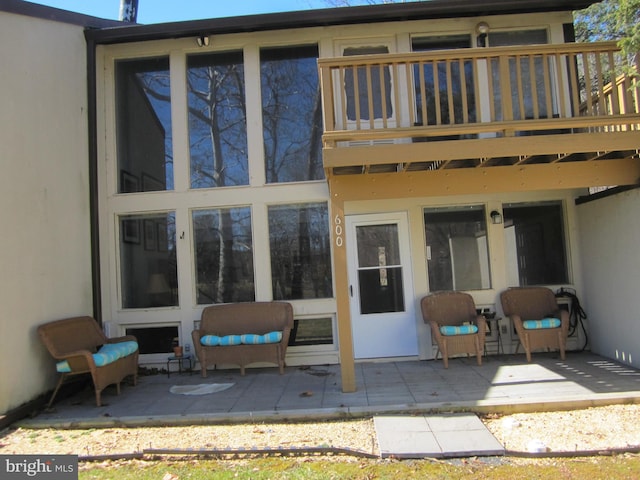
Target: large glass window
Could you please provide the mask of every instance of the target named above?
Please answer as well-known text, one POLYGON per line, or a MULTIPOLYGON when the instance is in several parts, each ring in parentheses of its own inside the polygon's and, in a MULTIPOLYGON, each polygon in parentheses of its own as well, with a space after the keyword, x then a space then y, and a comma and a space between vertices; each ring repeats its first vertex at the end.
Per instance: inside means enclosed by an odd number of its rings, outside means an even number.
POLYGON ((486 289, 491 287, 485 210, 483 206, 424 209, 424 219, 427 245, 426 246, 428 265, 429 287, 430 291, 443 290, 467 290, 486 289))
POLYGON ((320 92, 317 65, 318 51, 317 46, 261 49, 261 83, 266 181, 272 183, 317 180, 324 178, 321 151, 322 119, 320 92))
POLYGON ((552 202, 543 204, 506 204, 503 209, 506 259, 507 269, 507 280, 509 286, 545 285, 566 283, 568 279, 564 230, 563 210, 561 202, 552 202))
MULTIPOLYGON (((414 84, 416 104, 416 122, 420 125, 427 125, 471 123, 476 122, 476 108, 473 63, 470 59, 462 62, 447 62, 443 60, 414 66, 414 84)), ((412 50, 418 52, 448 49, 469 48, 471 40, 469 35, 460 35, 456 36, 443 36, 416 38, 412 40, 412 50)))
POLYGON ((178 305, 178 291, 175 236, 175 212, 158 214, 124 215, 119 217, 120 242, 120 269, 122 308, 143 308, 173 306, 178 305))
POLYGON ((249 207, 193 211, 193 218, 197 304, 205 304, 253 301, 255 297, 251 221, 251 212, 249 207))
POLYGON ((116 68, 117 137, 118 157, 118 193, 144 192, 173 189, 172 131, 169 68, 169 58, 164 57, 152 59, 117 61, 116 68))
POLYGON ((242 52, 231 52, 189 56, 187 60, 187 70, 191 183, 191 188, 203 188, 249 184, 247 143, 245 88, 242 52))
POLYGON ((269 207, 268 212, 273 296, 274 300, 282 300, 328 298, 332 296, 332 279, 328 213, 328 209, 325 203, 277 206, 269 207))
MULTIPOLYGON (((369 97, 372 97, 373 113, 373 119, 380 119, 384 117, 386 111, 386 118, 393 118, 393 109, 391 99, 391 75, 388 67, 381 69, 376 66, 372 66, 368 75, 366 67, 350 68, 345 71, 345 90, 347 106, 347 118, 352 121, 359 120, 371 120, 369 109, 369 97)), ((375 47, 350 47, 344 49, 343 55, 347 56, 390 53, 387 46, 377 46, 375 47)))
MULTIPOLYGON (((546 59, 542 56, 528 56, 509 58, 509 66, 511 91, 504 91, 500 88, 495 87, 499 85, 500 71, 499 59, 493 59, 491 64, 497 120, 503 120, 502 95, 511 95, 512 110, 511 115, 514 120, 520 120, 540 118, 551 118, 556 112, 548 112, 549 96, 554 94, 554 85, 550 85, 550 78, 545 72, 544 62, 548 62, 545 70, 552 71, 555 67, 552 58, 546 59)), ((489 33, 489 43, 491 47, 521 45, 544 44, 548 43, 546 30, 525 30, 523 31, 493 32, 489 33)), ((552 103, 552 108, 556 107, 552 103)))

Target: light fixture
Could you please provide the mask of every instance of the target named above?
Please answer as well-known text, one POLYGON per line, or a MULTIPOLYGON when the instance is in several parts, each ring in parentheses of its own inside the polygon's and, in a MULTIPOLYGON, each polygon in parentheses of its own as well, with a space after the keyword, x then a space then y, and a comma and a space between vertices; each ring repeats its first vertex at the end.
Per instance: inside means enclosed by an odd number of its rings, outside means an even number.
POLYGON ((210 41, 209 36, 207 35, 200 35, 196 40, 196 42, 199 47, 208 46, 210 41))
POLYGON ((492 210, 490 214, 491 220, 493 224, 502 224, 503 222, 503 218, 500 212, 496 210, 492 210))
POLYGON ((476 34, 478 35, 477 40, 477 47, 486 47, 486 41, 490 28, 487 22, 482 21, 476 25, 476 34))

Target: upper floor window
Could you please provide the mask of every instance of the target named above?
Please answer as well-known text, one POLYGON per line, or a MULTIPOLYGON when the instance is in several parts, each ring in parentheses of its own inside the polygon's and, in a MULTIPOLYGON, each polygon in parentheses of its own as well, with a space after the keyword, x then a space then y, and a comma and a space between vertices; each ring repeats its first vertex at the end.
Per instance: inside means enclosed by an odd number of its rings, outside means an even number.
POLYGON ((245 87, 243 57, 241 52, 233 52, 189 56, 187 60, 187 74, 191 184, 191 188, 203 188, 242 185, 249 185, 247 140, 245 87))
MULTIPOLYGON (((345 71, 345 87, 347 119, 353 121, 366 120, 376 119, 393 118, 393 108, 391 100, 391 76, 388 66, 382 69, 377 66, 373 66, 369 70, 364 67, 350 68, 345 71), (369 111, 370 97, 372 100, 373 112, 369 111)), ((348 56, 374 54, 389 54, 389 47, 384 46, 360 47, 348 47, 344 49, 343 55, 348 56)))
POLYGON ((324 179, 321 151, 322 122, 321 101, 317 68, 318 48, 314 46, 267 48, 261 49, 260 56, 263 131, 266 177, 267 183, 291 182, 324 179))
POLYGON ((507 276, 508 286, 515 286, 562 284, 568 281, 564 228, 563 211, 561 202, 551 202, 540 204, 506 204, 503 209, 507 276))
POLYGON ((150 59, 118 61, 116 65, 116 88, 118 167, 118 193, 144 192, 173 189, 172 129, 169 66, 168 57, 150 59))
POLYGON ((491 288, 486 220, 485 210, 483 206, 477 206, 444 208, 425 209, 424 214, 429 283, 429 291, 446 290, 474 290, 491 288))

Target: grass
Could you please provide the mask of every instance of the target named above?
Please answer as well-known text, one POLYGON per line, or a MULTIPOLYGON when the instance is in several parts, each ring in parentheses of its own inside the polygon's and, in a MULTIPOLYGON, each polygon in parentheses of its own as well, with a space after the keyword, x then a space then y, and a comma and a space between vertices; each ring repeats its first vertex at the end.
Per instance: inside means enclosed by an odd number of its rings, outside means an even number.
POLYGON ((298 479, 302 480, 329 479, 447 479, 474 480, 479 478, 508 480, 523 479, 549 480, 566 479, 640 479, 640 455, 619 455, 619 456, 533 460, 517 460, 504 458, 455 460, 450 462, 423 460, 367 460, 344 457, 330 459, 324 458, 276 458, 223 461, 190 459, 182 460, 110 462, 105 464, 84 464, 78 480, 155 480, 164 478, 168 480, 241 479, 298 479))

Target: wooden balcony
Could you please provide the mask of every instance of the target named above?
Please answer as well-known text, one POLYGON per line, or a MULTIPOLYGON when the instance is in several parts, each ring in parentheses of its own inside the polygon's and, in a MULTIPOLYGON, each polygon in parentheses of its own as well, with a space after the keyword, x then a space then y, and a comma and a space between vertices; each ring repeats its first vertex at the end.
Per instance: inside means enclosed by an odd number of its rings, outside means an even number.
MULTIPOLYGON (((549 171, 562 183, 550 188, 565 188, 636 183, 640 177, 640 89, 627 74, 613 74, 613 66, 620 53, 614 42, 603 42, 446 50, 415 53, 353 56, 319 59, 325 125, 323 139, 324 166, 330 183, 339 178, 377 174, 406 174, 422 172, 436 174, 460 172, 457 184, 466 177, 476 183, 481 171, 484 179, 501 171, 496 183, 502 184, 521 178, 514 171, 537 172, 528 176, 528 189, 548 188, 549 171)), ((446 193, 470 192, 462 186, 446 193)), ((407 182, 403 178, 398 188, 404 190, 407 182)))

